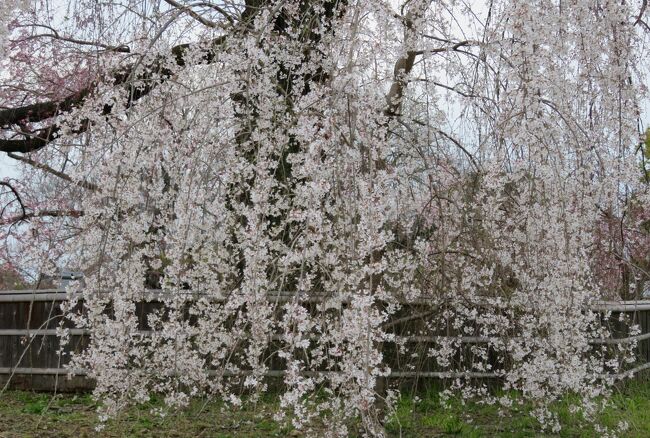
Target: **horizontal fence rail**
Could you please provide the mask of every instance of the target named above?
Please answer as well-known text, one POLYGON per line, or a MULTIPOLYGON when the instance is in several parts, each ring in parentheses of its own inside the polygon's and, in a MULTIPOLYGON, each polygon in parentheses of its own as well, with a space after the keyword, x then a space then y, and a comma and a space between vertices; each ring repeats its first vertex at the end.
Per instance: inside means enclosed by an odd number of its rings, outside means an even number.
MULTIPOLYGON (((404 342, 413 343, 434 343, 450 339, 461 343, 470 344, 482 344, 504 342, 503 338, 494 337, 462 336, 414 336, 395 336, 392 341, 383 341, 398 343, 404 342)), ((57 336, 61 331, 57 329, 0 329, 0 337, 6 336, 34 337, 39 336, 57 336)), ((626 337, 622 338, 592 339, 587 342, 592 345, 616 345, 642 341, 650 339, 650 332, 645 334, 626 337)), ((73 336, 78 336, 89 335, 92 333, 90 329, 65 329, 66 333, 73 336)), ((151 330, 138 330, 133 333, 143 336, 154 336, 159 331, 151 330)), ((268 340, 277 341, 282 341, 286 338, 282 335, 271 335, 268 340)), ((517 341, 523 338, 507 338, 506 341, 517 341)))
MULTIPOLYGON (((59 353, 58 335, 62 330, 55 328, 62 316, 59 306, 62 302, 72 298, 84 299, 83 294, 68 293, 60 289, 0 291, 0 388, 12 383, 13 378, 21 388, 52 389, 55 384, 59 390, 66 390, 66 385, 71 385, 69 389, 88 389, 93 386, 85 370, 65 368, 59 353), (32 343, 38 344, 37 353, 31 351, 26 355, 26 350, 32 343), (71 376, 77 379, 73 384, 66 383, 71 376)), ((600 313, 631 314, 633 322, 641 326, 641 333, 613 338, 589 340, 589 344, 617 346, 637 342, 638 360, 634 367, 616 374, 601 375, 596 377, 618 379, 632 376, 650 368, 650 300, 644 301, 594 302, 588 309, 600 313)), ((487 379, 503 377, 499 372, 477 371, 465 371, 459 372, 427 370, 416 371, 395 369, 386 377, 392 379, 419 379, 423 378, 446 379, 487 379)), ((490 338, 482 336, 427 336, 413 334, 404 336, 395 335, 387 344, 404 343, 432 344, 450 339, 461 344, 506 344, 521 338, 490 338)), ((158 304, 175 298, 198 299, 207 297, 210 301, 223 302, 228 298, 194 291, 171 292, 156 290, 147 290, 138 295, 143 304, 158 304)), ((292 293, 275 292, 266 294, 270 303, 300 302, 316 304, 333 297, 316 295, 302 296, 292 293)), ((84 348, 91 335, 90 329, 66 328, 65 332, 73 338, 72 349, 77 351, 84 348)), ((434 311, 425 311, 388 321, 384 328, 391 328, 402 323, 430 316, 434 311)), ((210 369, 205 372, 210 376, 246 376, 247 371, 230 372, 210 369)), ((408 303, 417 306, 432 306, 433 299, 422 298, 408 303)), ((285 370, 270 369, 265 373, 265 377, 281 377, 285 375, 285 370)), ((136 332, 142 336, 155 336, 157 331, 142 329, 136 332)), ((316 375, 326 373, 340 373, 336 371, 305 371, 303 375, 316 375)), ((284 335, 269 335, 269 341, 283 341, 284 335)), ((490 302, 474 305, 494 307, 490 302)), ((349 299, 340 301, 349 304, 349 299)))
MULTIPOLYGON (((0 290, 0 302, 18 302, 33 301, 37 302, 50 301, 64 301, 70 298, 84 298, 82 293, 68 292, 64 289, 47 289, 29 290, 0 290)), ((218 302, 226 302, 230 297, 206 292, 185 290, 173 291, 148 289, 131 295, 146 300, 158 300, 168 298, 206 298, 218 302)), ((650 311, 650 300, 635 300, 633 301, 595 301, 589 306, 590 310, 603 313, 608 312, 621 312, 628 313, 638 311, 650 311)), ((278 302, 296 301, 305 303, 314 302, 319 303, 325 300, 335 298, 330 295, 305 294, 286 291, 267 292, 267 299, 271 302, 278 302)), ((408 300, 396 299, 400 304, 423 305, 429 305, 436 299, 426 296, 408 300)), ((479 306, 499 307, 508 308, 509 304, 501 302, 490 302, 489 297, 483 302, 468 302, 468 305, 479 306)), ((91 296, 112 295, 109 291, 103 292, 94 292, 91 296)), ((349 297, 342 302, 350 302, 349 297)))

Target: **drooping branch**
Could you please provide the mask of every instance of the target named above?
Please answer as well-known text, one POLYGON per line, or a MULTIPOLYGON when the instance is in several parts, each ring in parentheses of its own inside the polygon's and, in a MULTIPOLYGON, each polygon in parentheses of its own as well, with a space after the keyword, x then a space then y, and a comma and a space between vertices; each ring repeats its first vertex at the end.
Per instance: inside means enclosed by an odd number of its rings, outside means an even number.
POLYGON ((218 24, 202 16, 191 9, 191 7, 183 5, 174 0, 164 0, 165 2, 174 7, 185 12, 189 15, 194 19, 204 25, 211 28, 217 28, 218 24))
MULTIPOLYGON (((21 197, 16 189, 8 182, 4 181, 0 181, 0 186, 4 186, 9 188, 9 189, 13 194, 16 200, 19 204, 21 208, 23 217, 26 213, 26 209, 21 197)), ((2 211, 3 213, 4 211, 4 206, 2 211)))
POLYGON ((480 167, 473 155, 462 145, 460 141, 455 138, 451 135, 440 129, 436 129, 436 132, 450 141, 467 156, 476 171, 480 171, 480 167))
POLYGON ((7 155, 11 158, 28 164, 33 167, 44 171, 48 173, 58 177, 66 181, 73 183, 78 186, 90 190, 95 191, 99 189, 98 186, 93 183, 86 181, 76 181, 66 173, 57 170, 43 163, 38 162, 27 157, 20 156, 10 152, 7 155))
POLYGON ((197 2, 192 5, 192 6, 199 7, 206 7, 212 9, 216 11, 220 14, 233 25, 235 24, 235 21, 231 14, 223 8, 217 5, 210 2, 197 2))
POLYGON ((109 45, 98 42, 87 41, 74 38, 70 37, 61 36, 56 33, 46 34, 38 34, 22 38, 12 42, 18 43, 39 38, 49 38, 71 43, 78 45, 85 46, 90 46, 100 48, 107 52, 130 53, 130 49, 127 45, 113 46, 109 45))

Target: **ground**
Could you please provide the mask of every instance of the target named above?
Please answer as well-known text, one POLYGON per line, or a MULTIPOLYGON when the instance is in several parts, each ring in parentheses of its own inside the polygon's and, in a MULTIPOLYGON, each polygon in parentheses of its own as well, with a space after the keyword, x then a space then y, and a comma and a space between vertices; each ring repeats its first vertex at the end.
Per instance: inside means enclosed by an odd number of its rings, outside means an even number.
MULTIPOLYGON (((58 394, 6 391, 0 395, 0 438, 29 437, 194 437, 271 437, 304 436, 299 432, 272 420, 273 413, 277 411, 278 399, 271 394, 259 403, 234 411, 215 401, 207 402, 196 399, 186 411, 162 418, 150 412, 153 407, 162 406, 158 401, 132 408, 110 423, 100 435, 94 430, 97 420, 95 412, 96 404, 88 394, 58 394)), ((464 405, 458 400, 452 400, 449 409, 441 409, 438 392, 434 390, 417 395, 419 402, 407 395, 399 402, 397 411, 385 425, 387 434, 392 437, 429 437, 448 436, 471 437, 594 437, 600 436, 590 424, 570 413, 569 407, 573 399, 568 397, 552 406, 562 422, 562 431, 558 434, 543 433, 536 421, 528 415, 530 405, 522 404, 500 416, 497 407, 471 403, 464 405)), ((629 423, 629 429, 621 437, 650 437, 650 382, 632 382, 617 390, 609 405, 598 417, 598 423, 612 428, 622 421, 629 423)))

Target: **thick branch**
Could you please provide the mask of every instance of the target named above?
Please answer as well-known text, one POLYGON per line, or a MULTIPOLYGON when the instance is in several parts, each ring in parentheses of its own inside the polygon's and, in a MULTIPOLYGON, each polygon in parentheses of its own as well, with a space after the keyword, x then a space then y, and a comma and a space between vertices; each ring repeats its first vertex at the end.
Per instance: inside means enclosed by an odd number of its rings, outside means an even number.
POLYGON ((477 43, 467 40, 461 41, 450 46, 424 50, 413 51, 414 54, 417 55, 437 53, 441 53, 454 51, 458 51, 461 47, 472 46, 476 45, 477 43))
POLYGON ((407 77, 410 73, 413 67, 417 53, 413 51, 409 51, 406 55, 397 61, 394 68, 394 79, 386 98, 387 106, 384 112, 385 115, 391 118, 396 116, 400 113, 403 95, 407 84, 407 77))
MULTIPOLYGON (((41 122, 57 115, 71 110, 82 105, 86 98, 92 91, 94 84, 59 101, 50 101, 33 104, 22 107, 2 110, 0 112, 0 126, 7 126, 29 122, 41 122)), ((59 129, 58 125, 51 125, 24 139, 18 140, 0 140, 0 152, 13 153, 27 153, 39 150, 58 137, 59 129)), ((157 81, 151 79, 151 72, 157 72, 162 78, 171 77, 172 72, 168 69, 158 67, 162 60, 158 59, 144 70, 146 71, 136 79, 146 81, 146 85, 134 88, 125 107, 130 107, 134 102, 147 95, 161 80, 157 81)), ((185 66, 185 55, 193 46, 189 44, 182 44, 172 48, 171 52, 178 66, 185 66)), ((204 49, 203 61, 207 63, 213 62, 216 55, 216 47, 225 41, 225 37, 221 36, 213 40, 208 48, 204 49)), ((131 79, 133 65, 113 74, 113 84, 117 86, 125 84, 131 79)), ((104 116, 111 113, 113 109, 111 105, 106 105, 102 112, 104 116)), ((86 131, 88 126, 87 121, 82 121, 82 128, 75 133, 81 133, 86 131)))
MULTIPOLYGON (((91 93, 95 85, 90 86, 70 95, 63 99, 37 103, 16 108, 0 110, 0 126, 7 126, 29 122, 40 122, 69 111, 80 106, 91 93)), ((40 148, 53 138, 49 138, 44 144, 25 143, 24 139, 18 143, 6 143, 8 139, 0 143, 0 151, 7 152, 29 152, 40 148)), ((177 65, 181 67, 185 66, 185 54, 195 45, 181 44, 172 48, 171 53, 177 65)), ((213 62, 216 54, 216 48, 226 40, 224 36, 213 39, 201 59, 207 63, 213 62)), ((158 59, 144 69, 145 73, 139 79, 146 79, 153 72, 157 72, 164 77, 170 77, 173 72, 159 67, 162 60, 158 59)), ((132 66, 123 69, 113 74, 113 82, 115 86, 122 85, 132 78, 132 66)), ((136 89, 129 104, 149 93, 153 87, 153 81, 148 81, 150 85, 136 89)), ((111 112, 111 108, 107 107, 104 111, 106 115, 111 112)), ((41 134, 40 139, 46 139, 41 134)))
POLYGON ((5 219, 0 221, 0 225, 5 225, 14 224, 22 221, 26 221, 34 218, 55 217, 69 217, 78 218, 84 215, 84 212, 81 210, 43 210, 39 211, 26 213, 5 219))
POLYGON ((642 3, 640 10, 638 14, 634 23, 634 25, 638 25, 640 23, 644 24, 647 29, 647 25, 642 19, 648 5, 648 4, 647 0, 643 0, 642 3))
POLYGON ((37 103, 16 108, 0 110, 0 126, 8 126, 14 124, 19 124, 29 122, 39 122, 52 117, 60 113, 70 111, 84 101, 90 92, 90 88, 86 88, 78 92, 72 94, 63 99, 37 103))
POLYGON ((26 135, 27 138, 19 140, 14 140, 0 139, 0 152, 13 153, 29 153, 40 149, 46 145, 51 141, 58 137, 59 127, 54 125, 42 129, 37 132, 38 133, 26 135))
POLYGON ((410 51, 396 62, 394 69, 394 79, 386 98, 387 106, 383 113, 390 118, 395 117, 400 115, 403 96, 408 83, 408 76, 412 70, 417 56, 425 54, 450 52, 451 51, 457 51, 459 48, 475 44, 470 41, 460 41, 450 46, 426 50, 410 51))

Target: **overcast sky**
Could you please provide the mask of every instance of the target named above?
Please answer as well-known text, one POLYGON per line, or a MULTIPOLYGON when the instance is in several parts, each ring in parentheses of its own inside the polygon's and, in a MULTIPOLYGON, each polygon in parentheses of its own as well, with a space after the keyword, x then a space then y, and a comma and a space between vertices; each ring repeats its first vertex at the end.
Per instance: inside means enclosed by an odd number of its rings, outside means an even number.
POLYGON ((3 152, 0 156, 0 179, 8 178, 14 178, 18 177, 18 168, 15 164, 15 160, 13 160, 7 157, 3 152))
MULTIPOLYGON (((19 169, 18 162, 8 157, 4 153, 0 153, 0 180, 7 178, 19 178, 19 169)), ((646 97, 641 103, 641 121, 642 130, 650 126, 648 118, 650 114, 650 99, 646 97)), ((66 5, 66 1, 59 2, 62 0, 53 0, 52 4, 66 5)), ((650 68, 645 68, 643 73, 645 73, 647 77, 650 77, 650 68)), ((479 6, 477 10, 481 10, 480 6, 481 2, 475 2, 474 7, 479 6)), ((646 39, 642 39, 642 44, 646 44, 646 39)), ((643 48, 642 52, 646 52, 647 48, 643 48)), ((1 67, 0 69, 0 75, 3 74, 1 67)), ((462 26, 464 23, 458 23, 462 26)))

